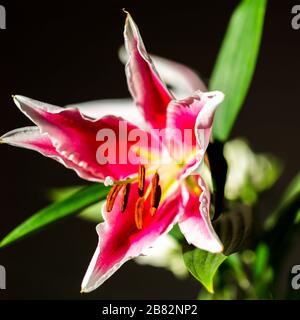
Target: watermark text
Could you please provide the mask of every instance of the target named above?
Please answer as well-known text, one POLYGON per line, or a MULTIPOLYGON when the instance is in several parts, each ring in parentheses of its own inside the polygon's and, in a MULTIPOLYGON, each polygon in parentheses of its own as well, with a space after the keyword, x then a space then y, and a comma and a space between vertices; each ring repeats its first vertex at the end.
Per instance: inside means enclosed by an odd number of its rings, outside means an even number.
POLYGON ((293 275, 291 282, 291 285, 294 290, 299 290, 300 288, 300 265, 294 265, 292 268, 291 272, 293 275))
POLYGON ((291 12, 293 16, 292 20, 291 21, 291 25, 294 30, 299 30, 300 28, 300 4, 298 5, 294 5, 291 10, 291 12))
POLYGON ((4 6, 0 5, 0 29, 6 29, 6 10, 4 6))

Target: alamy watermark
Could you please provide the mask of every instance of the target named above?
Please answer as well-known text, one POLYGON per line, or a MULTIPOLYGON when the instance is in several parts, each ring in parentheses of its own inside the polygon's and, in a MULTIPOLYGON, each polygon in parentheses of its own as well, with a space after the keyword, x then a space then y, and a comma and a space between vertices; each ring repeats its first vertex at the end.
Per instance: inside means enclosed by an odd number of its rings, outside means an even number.
POLYGON ((6 10, 4 6, 0 5, 0 29, 6 29, 6 10))
POLYGON ((291 282, 291 285, 294 290, 299 290, 300 288, 300 265, 294 265, 292 268, 291 272, 293 275, 291 282))
POLYGON ((137 128, 130 127, 126 121, 120 121, 117 129, 104 128, 97 131, 96 141, 100 143, 96 151, 96 159, 99 165, 112 164, 135 164, 139 163, 156 165, 161 164, 169 164, 174 161, 180 164, 185 160, 194 154, 196 156, 200 156, 200 153, 196 154, 193 153, 196 143, 200 150, 204 150, 208 138, 205 133, 205 129, 191 129, 187 128, 179 129, 175 128, 161 129, 151 129, 147 132, 137 128))
POLYGON ((0 265, 0 290, 5 290, 6 288, 6 271, 4 266, 0 265))
POLYGON ((298 5, 294 5, 291 10, 291 12, 293 16, 292 20, 291 21, 291 25, 294 30, 299 30, 300 28, 300 4, 298 5))

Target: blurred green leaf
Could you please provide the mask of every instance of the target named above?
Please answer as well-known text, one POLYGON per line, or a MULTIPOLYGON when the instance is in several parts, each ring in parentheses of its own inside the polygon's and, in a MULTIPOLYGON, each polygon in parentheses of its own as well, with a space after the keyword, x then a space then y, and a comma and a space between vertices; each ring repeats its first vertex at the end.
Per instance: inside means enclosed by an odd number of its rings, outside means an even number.
MULTIPOLYGON (((286 215, 288 211, 291 215, 289 218, 290 223, 299 223, 300 219, 299 217, 300 213, 299 200, 300 202, 300 171, 292 181, 286 190, 278 206, 270 216, 267 220, 265 225, 267 230, 271 229, 278 225, 280 220, 284 220, 285 224, 288 223, 286 215)), ((282 229, 282 225, 277 227, 282 229)))
POLYGON ((102 208, 105 203, 105 202, 104 198, 103 200, 90 205, 78 213, 77 217, 90 222, 98 224, 99 223, 103 221, 102 212, 102 208))
POLYGON ((186 266, 192 275, 211 293, 215 292, 214 291, 213 286, 213 280, 216 273, 219 267, 227 257, 221 253, 215 254, 196 248, 192 246, 185 246, 183 254, 183 258, 186 266))
POLYGON ((297 211, 294 223, 297 224, 299 224, 300 222, 300 209, 297 210, 299 211, 297 211))
MULTIPOLYGON (((102 214, 102 207, 105 201, 106 200, 103 200, 90 205, 85 208, 84 208, 78 213, 78 217, 91 222, 96 223, 103 221, 102 214)), ((50 200, 55 201, 60 201, 70 196, 76 192, 83 188, 83 186, 72 186, 68 187, 63 187, 55 188, 51 189, 48 193, 50 200)))
POLYGON ((300 195, 300 172, 297 172, 299 173, 295 176, 285 192, 282 200, 280 204, 280 207, 284 207, 285 206, 289 203, 291 202, 300 195))
POLYGON ((262 33, 267 0, 242 0, 233 13, 227 30, 213 71, 209 87, 210 90, 219 90, 225 93, 225 99, 217 111, 214 120, 213 134, 216 139, 225 142, 228 138, 231 130, 248 91, 255 67, 262 33))
POLYGON ((231 267, 237 281, 241 289, 245 290, 249 289, 250 285, 247 274, 246 273, 243 267, 243 265, 241 259, 241 258, 238 253, 237 253, 230 255, 226 261, 227 264, 231 267))
POLYGON ((86 186, 80 185, 76 186, 60 187, 50 189, 47 193, 47 197, 52 201, 54 202, 63 200, 67 198, 85 187, 86 186))
POLYGON ((263 243, 260 243, 257 248, 256 251, 256 257, 254 269, 254 275, 255 279, 259 279, 262 276, 266 269, 268 264, 269 256, 269 249, 267 245, 263 243))
POLYGON ((103 185, 99 184, 92 184, 94 185, 87 186, 74 193, 60 201, 58 201, 43 209, 39 211, 25 221, 8 234, 0 243, 0 248, 8 245, 24 237, 29 235, 34 232, 39 230, 48 225, 68 216, 74 215, 80 210, 92 204, 100 201, 105 198, 108 192, 108 188, 103 185))
POLYGON ((253 285, 255 289, 256 295, 258 299, 268 299, 272 298, 272 292, 271 288, 274 283, 274 274, 272 266, 270 264, 270 251, 269 247, 265 243, 261 242, 256 249, 256 256, 255 263, 253 267, 253 285))
POLYGON ((169 235, 173 237, 173 238, 179 242, 182 242, 185 238, 183 234, 182 234, 178 225, 179 224, 175 224, 171 230, 169 231, 169 235))
POLYGON ((265 232, 263 236, 263 241, 269 246, 270 252, 270 264, 273 270, 275 282, 284 277, 280 271, 283 263, 290 252, 290 249, 295 245, 296 238, 299 233, 298 215, 300 208, 300 171, 290 184, 274 212, 270 215, 265 224, 265 232))
POLYGON ((233 300, 237 299, 236 294, 237 296, 236 287, 233 285, 235 284, 227 283, 226 286, 220 287, 216 286, 217 288, 215 291, 215 293, 211 293, 206 290, 201 289, 198 295, 197 300, 233 300))

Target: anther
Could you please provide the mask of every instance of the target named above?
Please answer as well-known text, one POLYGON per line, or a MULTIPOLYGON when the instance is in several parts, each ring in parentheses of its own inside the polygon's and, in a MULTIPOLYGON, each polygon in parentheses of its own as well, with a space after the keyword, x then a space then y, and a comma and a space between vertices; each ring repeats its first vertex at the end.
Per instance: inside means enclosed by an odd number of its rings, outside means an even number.
POLYGON ((128 183, 123 185, 122 193, 121 206, 121 212, 124 212, 127 206, 129 194, 130 188, 130 183, 128 183))
POLYGON ((152 216, 156 213, 156 211, 158 208, 161 198, 161 187, 159 184, 155 190, 154 189, 151 195, 151 201, 153 196, 153 202, 151 202, 151 207, 150 211, 152 216))
POLYGON ((141 230, 143 226, 143 222, 144 206, 144 199, 145 198, 141 197, 137 200, 135 210, 135 221, 137 229, 141 230))
POLYGON ((106 204, 106 211, 109 212, 112 210, 115 202, 115 200, 122 187, 122 185, 114 185, 109 192, 107 197, 106 204))
POLYGON ((151 191, 151 196, 150 203, 151 207, 153 207, 155 203, 156 193, 157 188, 158 186, 159 180, 159 176, 157 172, 156 172, 153 177, 151 183, 152 186, 151 191))
POLYGON ((152 216, 154 215, 159 205, 159 204, 161 197, 161 188, 159 184, 159 176, 157 172, 156 172, 153 177, 152 180, 152 186, 150 203, 151 207, 150 211, 152 216))
POLYGON ((144 194, 145 180, 145 166, 140 164, 139 163, 138 174, 138 193, 141 198, 144 194))
POLYGON ((151 182, 152 184, 152 188, 156 188, 159 183, 159 176, 157 172, 154 173, 156 174, 154 174, 151 182))

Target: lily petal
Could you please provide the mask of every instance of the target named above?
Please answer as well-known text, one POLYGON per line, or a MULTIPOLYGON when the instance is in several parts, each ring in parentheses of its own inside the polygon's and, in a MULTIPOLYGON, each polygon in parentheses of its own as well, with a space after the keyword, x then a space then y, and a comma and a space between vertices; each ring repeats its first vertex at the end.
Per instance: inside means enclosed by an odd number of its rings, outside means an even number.
POLYGON ((56 156, 57 153, 52 143, 47 134, 41 134, 39 128, 35 126, 25 127, 16 129, 9 132, 0 137, 0 142, 3 143, 9 144, 13 146, 21 147, 37 151, 46 156, 56 156))
POLYGON ((135 102, 141 109, 146 121, 154 128, 157 129, 165 128, 166 122, 166 110, 168 103, 172 100, 172 96, 160 78, 145 48, 137 26, 129 14, 127 15, 124 32, 125 45, 129 58, 125 68, 127 79, 129 89, 135 102))
POLYGON ((51 140, 47 134, 42 134, 39 128, 33 126, 31 127, 27 127, 16 129, 7 133, 0 138, 0 143, 5 143, 10 145, 24 148, 36 151, 61 163, 68 168, 73 170, 82 178, 86 180, 95 180, 95 177, 81 167, 77 165, 73 162, 69 160, 65 157, 58 153, 51 140))
POLYGON ((126 120, 134 124, 138 127, 143 129, 147 129, 147 125, 144 118, 139 109, 132 100, 133 99, 124 98, 122 99, 107 99, 90 101, 76 104, 71 104, 66 106, 66 108, 78 108, 82 114, 83 114, 94 119, 98 119, 108 115, 112 115, 117 117, 121 117, 126 120))
MULTIPOLYGON (((144 209, 143 226, 141 230, 138 230, 135 224, 135 205, 138 199, 138 188, 137 183, 131 185, 127 209, 122 213, 120 209, 121 194, 119 194, 115 202, 112 212, 106 212, 105 205, 103 209, 103 215, 105 222, 98 225, 97 230, 99 237, 99 243, 83 280, 82 285, 82 292, 89 292, 99 287, 105 281, 127 261, 141 255, 146 253, 150 247, 154 246, 157 239, 162 235, 169 231, 172 226, 177 222, 181 195, 179 188, 170 196, 165 199, 156 212, 152 217, 150 213, 150 205, 149 201, 145 201, 144 209)), ((148 180, 147 185, 150 185, 148 180)))
MULTIPOLYGON (((174 151, 181 150, 179 156, 175 154, 177 161, 180 156, 180 154, 186 156, 188 153, 181 149, 182 145, 187 149, 192 150, 196 149, 196 154, 192 155, 192 160, 188 159, 186 167, 184 168, 183 177, 185 177, 194 172, 198 172, 211 137, 214 113, 219 104, 223 101, 224 97, 223 93, 219 91, 206 92, 196 91, 193 95, 185 99, 171 101, 168 107, 167 114, 167 130, 169 138, 172 142, 171 146, 177 146, 174 151), (191 139, 184 139, 186 130, 190 130, 191 139)), ((172 155, 172 150, 170 152, 172 155)))
POLYGON ((189 190, 188 187, 182 186, 183 199, 183 203, 181 208, 182 212, 180 216, 179 225, 181 231, 189 243, 201 249, 214 253, 220 252, 223 250, 223 246, 212 226, 209 211, 210 213, 210 193, 203 179, 199 175, 198 180, 200 190, 200 197, 198 192, 194 192, 194 190, 189 190))
POLYGON ((190 155, 197 145, 197 141, 195 133, 195 128, 196 120, 198 115, 201 111, 206 102, 205 97, 202 92, 198 91, 195 94, 184 99, 178 100, 172 100, 169 104, 167 111, 167 133, 168 139, 173 143, 168 143, 168 146, 174 148, 173 150, 170 150, 170 154, 179 162, 182 158, 186 161, 186 157, 190 155), (185 148, 183 151, 183 147, 185 148))
MULTIPOLYGON (((171 90, 174 94, 176 98, 183 98, 189 95, 198 90, 205 92, 207 89, 205 84, 194 70, 183 64, 156 55, 150 54, 150 58, 151 58, 159 74, 164 82, 169 86, 171 86, 171 90)), ((122 46, 119 51, 119 58, 125 65, 128 59, 128 55, 124 46, 122 46)))
MULTIPOLYGON (((78 109, 65 109, 21 96, 15 96, 14 100, 20 110, 32 120, 39 128, 42 134, 47 134, 56 150, 62 159, 68 159, 68 166, 74 165, 74 169, 80 167, 83 172, 82 176, 89 176, 94 177, 88 180, 103 181, 105 177, 110 176, 115 179, 122 179, 133 173, 137 172, 137 164, 133 164, 128 161, 119 164, 118 157, 120 150, 119 145, 125 146, 126 150, 121 151, 128 156, 133 153, 130 149, 134 142, 127 142, 127 136, 119 134, 119 123, 124 119, 111 116, 107 116, 97 120, 90 119, 82 115, 78 109), (111 147, 116 149, 116 161, 110 161, 100 164, 97 160, 97 150, 105 141, 96 141, 97 133, 102 129, 109 130, 115 137, 115 145, 111 147)), ((135 129, 139 131, 141 135, 146 133, 128 122, 127 127, 128 131, 135 129)))
POLYGON ((210 141, 211 134, 214 114, 216 109, 221 103, 224 99, 224 94, 219 91, 212 91, 203 93, 204 98, 205 96, 206 101, 203 107, 199 113, 196 120, 195 129, 198 144, 205 152, 210 141))

